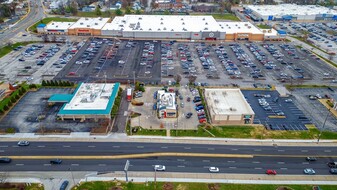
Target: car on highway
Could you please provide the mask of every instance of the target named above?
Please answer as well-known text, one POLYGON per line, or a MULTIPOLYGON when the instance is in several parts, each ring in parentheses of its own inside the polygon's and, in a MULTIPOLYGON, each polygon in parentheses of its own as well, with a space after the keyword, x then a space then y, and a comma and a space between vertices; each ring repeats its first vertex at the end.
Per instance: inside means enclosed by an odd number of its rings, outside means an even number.
POLYGON ((306 157, 306 160, 309 161, 317 161, 317 158, 315 157, 306 157))
POLYGON ((328 162, 327 165, 331 168, 337 168, 337 162, 328 162))
POLYGON ((276 170, 274 170, 268 169, 267 171, 266 169, 266 174, 269 175, 276 175, 277 174, 276 170))
POLYGON ((166 167, 163 165, 155 165, 154 168, 155 171, 165 171, 166 167))
POLYGON ((51 164, 55 164, 55 165, 63 163, 62 162, 62 160, 60 159, 53 159, 55 160, 51 160, 50 163, 51 164))
POLYGON ((29 141, 20 141, 16 144, 19 146, 28 146, 30 144, 29 141))
POLYGON ((337 174, 337 168, 330 168, 329 172, 332 174, 337 174))
POLYGON ((303 170, 304 174, 310 175, 314 175, 315 174, 315 170, 311 168, 307 168, 303 170))
POLYGON ((11 158, 5 157, 1 157, 0 159, 0 163, 10 163, 11 162, 11 158))
POLYGON ((60 187, 60 190, 66 190, 67 187, 69 183, 70 182, 66 180, 64 181, 63 182, 60 187))
POLYGON ((219 168, 217 167, 209 167, 209 172, 214 173, 218 173, 219 172, 219 168))

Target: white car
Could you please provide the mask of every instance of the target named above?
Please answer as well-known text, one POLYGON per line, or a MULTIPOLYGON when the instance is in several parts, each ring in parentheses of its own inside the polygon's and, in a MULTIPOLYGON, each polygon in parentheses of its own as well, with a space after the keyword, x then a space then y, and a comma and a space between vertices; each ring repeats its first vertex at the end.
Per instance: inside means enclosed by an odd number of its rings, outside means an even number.
POLYGON ((219 172, 219 168, 217 167, 209 167, 209 171, 212 173, 218 173, 219 172))
POLYGON ((155 165, 154 168, 155 171, 165 171, 166 167, 163 165, 155 165))
POLYGON ((81 65, 83 63, 80 61, 76 61, 75 64, 81 65))

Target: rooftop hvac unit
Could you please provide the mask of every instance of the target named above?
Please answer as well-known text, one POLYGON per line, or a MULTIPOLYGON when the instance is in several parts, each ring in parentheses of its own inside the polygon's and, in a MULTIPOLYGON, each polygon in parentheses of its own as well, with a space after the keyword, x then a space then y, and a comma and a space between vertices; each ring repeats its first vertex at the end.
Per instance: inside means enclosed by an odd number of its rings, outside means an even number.
POLYGON ((160 31, 162 29, 159 28, 156 30, 160 31))
POLYGON ((90 25, 87 25, 87 27, 90 27, 90 25))
POLYGON ((126 23, 126 21, 124 20, 121 21, 124 23, 126 23))
POLYGON ((207 21, 205 24, 206 25, 208 25, 207 21))
POLYGON ((163 18, 162 18, 159 20, 163 20, 163 18))
POLYGON ((166 27, 164 27, 163 30, 166 30, 166 27))
POLYGON ((81 25, 83 25, 82 21, 80 24, 81 25))
POLYGON ((235 108, 230 107, 230 109, 228 110, 233 111, 237 111, 237 109, 235 108))
POLYGON ((235 26, 238 26, 236 23, 235 26))
POLYGON ((204 27, 204 30, 208 30, 207 26, 205 29, 204 27))
POLYGON ((261 31, 264 33, 266 33, 266 30, 261 31))
POLYGON ((58 26, 55 27, 58 28, 58 26))
POLYGON ((171 31, 174 31, 174 29, 171 29, 171 31))
POLYGON ((249 30, 251 27, 252 26, 248 26, 249 30))
POLYGON ((95 25, 98 25, 98 23, 95 23, 95 25))
POLYGON ((240 27, 237 28, 240 29, 240 27))
POLYGON ((272 33, 272 30, 268 30, 268 33, 272 33))
POLYGON ((85 20, 88 20, 88 18, 85 18, 85 20))
POLYGON ((162 25, 163 25, 163 22, 159 23, 162 25))
POLYGON ((184 21, 182 24, 183 25, 185 25, 184 21))
POLYGON ((205 19, 206 18, 201 19, 204 21, 205 19))
POLYGON ((221 27, 221 29, 224 29, 224 27, 221 27))
POLYGON ((52 23, 52 25, 55 25, 55 23, 52 23))
POLYGON ((140 28, 141 31, 144 29, 140 28))
POLYGON ((248 26, 248 23, 243 24, 246 26, 248 26))
POLYGON ((137 18, 140 20, 142 20, 142 17, 137 18))
POLYGON ((150 29, 149 27, 149 31, 152 31, 151 27, 150 29))
POLYGON ((219 102, 220 101, 216 99, 215 98, 214 103, 218 104, 219 102))
POLYGON ((69 26, 72 24, 68 23, 69 26))

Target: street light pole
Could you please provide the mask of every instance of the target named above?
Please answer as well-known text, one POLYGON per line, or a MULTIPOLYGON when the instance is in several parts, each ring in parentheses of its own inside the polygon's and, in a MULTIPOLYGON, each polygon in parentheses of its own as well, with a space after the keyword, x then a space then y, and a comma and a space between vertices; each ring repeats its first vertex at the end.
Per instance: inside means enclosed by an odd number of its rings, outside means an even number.
POLYGON ((330 114, 330 109, 328 109, 328 112, 323 123, 322 129, 321 130, 318 136, 317 143, 318 144, 320 140, 321 136, 326 124, 326 122, 330 114))

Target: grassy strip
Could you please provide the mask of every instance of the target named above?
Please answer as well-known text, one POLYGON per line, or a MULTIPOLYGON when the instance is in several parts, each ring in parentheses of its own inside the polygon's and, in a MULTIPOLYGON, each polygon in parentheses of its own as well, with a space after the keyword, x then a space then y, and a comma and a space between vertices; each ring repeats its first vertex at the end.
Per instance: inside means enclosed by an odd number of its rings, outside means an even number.
POLYGON ((37 31, 37 26, 40 24, 47 24, 52 21, 61 22, 75 22, 79 19, 70 18, 54 17, 48 17, 46 18, 45 18, 37 22, 28 29, 29 31, 34 32, 36 33, 37 31))
POLYGON ((294 36, 290 36, 294 38, 295 38, 300 41, 307 44, 308 45, 325 53, 328 53, 326 51, 310 43, 305 41, 302 37, 294 36))
POLYGON ((115 16, 115 11, 105 12, 104 13, 102 10, 101 15, 98 16, 96 13, 97 12, 78 12, 76 15, 76 16, 81 17, 111 17, 115 16))
MULTIPOLYGON (((254 190, 274 190, 280 187, 288 187, 292 189, 301 190, 312 190, 313 186, 311 185, 280 185, 258 184, 222 184, 216 183, 218 184, 208 183, 192 183, 184 182, 186 183, 178 182, 157 182, 156 184, 152 182, 144 183, 136 183, 128 182, 130 183, 120 182, 104 182, 98 181, 96 182, 89 182, 81 183, 78 187, 74 187, 73 190, 108 190, 112 189, 135 190, 139 190, 170 189, 179 190, 177 189, 190 190, 207 190, 211 189, 232 190, 241 190, 245 189, 254 190)), ((321 189, 328 190, 333 190, 337 188, 337 185, 320 185, 321 189)))
POLYGON ((223 14, 193 14, 192 12, 191 16, 202 16, 204 15, 213 16, 214 19, 221 20, 227 20, 236 21, 240 21, 240 19, 234 15, 229 13, 223 14))
POLYGON ((289 84, 285 85, 285 87, 289 90, 297 88, 326 88, 329 86, 323 85, 314 85, 316 84, 309 85, 311 84, 305 85, 287 85, 289 84))
POLYGON ((12 51, 13 49, 18 47, 19 46, 25 46, 32 43, 37 43, 33 41, 28 41, 30 42, 18 42, 9 46, 8 45, 2 48, 0 48, 0 58, 6 55, 12 51))
MULTIPOLYGON (((15 91, 9 96, 3 99, 0 103, 0 110, 3 110, 5 105, 9 105, 8 104, 11 100, 11 99, 17 95, 19 95, 19 88, 15 91)), ((29 85, 25 84, 21 86, 23 87, 21 88, 24 88, 27 92, 29 89, 29 85)))
POLYGON ((333 62, 317 54, 313 52, 314 54, 322 59, 326 62, 333 66, 334 67, 336 67, 337 69, 337 64, 336 64, 333 62))
MULTIPOLYGON (((136 128, 137 130, 136 132, 134 131, 133 130, 132 135, 142 135, 157 136, 166 136, 166 130, 161 130, 155 129, 157 130, 149 129, 145 129, 139 126, 135 126, 137 127, 131 127, 134 129, 136 128)), ((130 129, 130 126, 129 127, 130 129)))
POLYGON ((257 25, 258 28, 263 29, 270 29, 272 28, 268 25, 264 24, 261 24, 257 25))

